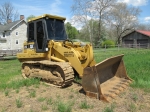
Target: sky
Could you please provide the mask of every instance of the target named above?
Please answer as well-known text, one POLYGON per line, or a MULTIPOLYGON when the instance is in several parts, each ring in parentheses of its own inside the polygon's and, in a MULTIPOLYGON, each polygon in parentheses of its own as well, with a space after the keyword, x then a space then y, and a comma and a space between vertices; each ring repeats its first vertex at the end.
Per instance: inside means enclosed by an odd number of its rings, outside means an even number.
MULTIPOLYGON (((38 15, 47 14, 57 15, 61 16, 66 17, 67 20, 65 21, 70 21, 73 15, 71 11, 71 7, 73 4, 73 0, 10 0, 10 1, 13 5, 18 11, 20 15, 24 15, 25 17, 26 18, 31 15, 40 16, 38 15)), ((130 6, 135 6, 140 8, 142 12, 141 13, 139 17, 139 19, 140 23, 144 23, 145 24, 150 23, 150 0, 118 0, 126 3, 130 6)), ((3 4, 4 2, 8 2, 8 0, 0 0, 0 4, 3 4)))
POLYGON ((119 0, 126 3, 131 6, 139 7, 141 10, 141 14, 139 15, 139 19, 140 23, 144 23, 145 24, 150 23, 150 0, 119 0))

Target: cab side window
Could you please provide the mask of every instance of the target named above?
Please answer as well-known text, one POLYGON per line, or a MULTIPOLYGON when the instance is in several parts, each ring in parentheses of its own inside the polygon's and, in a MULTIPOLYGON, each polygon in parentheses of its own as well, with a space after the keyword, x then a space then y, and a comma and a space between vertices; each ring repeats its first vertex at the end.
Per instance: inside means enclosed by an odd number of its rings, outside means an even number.
POLYGON ((36 29, 37 27, 36 31, 37 37, 36 35, 37 39, 38 49, 42 49, 43 45, 44 37, 44 33, 42 21, 40 21, 36 23, 36 29))
POLYGON ((30 23, 28 27, 29 27, 28 30, 29 34, 28 37, 28 41, 34 41, 34 23, 30 23))

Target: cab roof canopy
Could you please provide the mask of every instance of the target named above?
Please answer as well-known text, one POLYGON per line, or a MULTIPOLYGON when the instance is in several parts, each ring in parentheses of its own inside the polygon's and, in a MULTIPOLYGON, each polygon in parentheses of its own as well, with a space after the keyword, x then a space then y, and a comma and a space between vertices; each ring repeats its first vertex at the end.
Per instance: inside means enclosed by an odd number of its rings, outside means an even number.
POLYGON ((62 20, 66 20, 66 18, 64 17, 59 16, 55 15, 45 14, 44 15, 38 16, 34 18, 28 20, 28 22, 29 22, 43 18, 48 17, 49 18, 62 20))

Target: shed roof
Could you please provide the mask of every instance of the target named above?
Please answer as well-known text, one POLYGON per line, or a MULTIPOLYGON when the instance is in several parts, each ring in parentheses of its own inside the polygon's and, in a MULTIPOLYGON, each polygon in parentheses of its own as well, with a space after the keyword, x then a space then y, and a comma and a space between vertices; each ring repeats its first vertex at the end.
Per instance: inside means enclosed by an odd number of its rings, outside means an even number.
POLYGON ((147 36, 150 37, 150 31, 142 30, 134 30, 129 33, 121 37, 124 38, 128 35, 134 32, 138 32, 139 33, 147 36))
POLYGON ((135 30, 138 32, 145 35, 150 36, 150 31, 139 30, 135 30))

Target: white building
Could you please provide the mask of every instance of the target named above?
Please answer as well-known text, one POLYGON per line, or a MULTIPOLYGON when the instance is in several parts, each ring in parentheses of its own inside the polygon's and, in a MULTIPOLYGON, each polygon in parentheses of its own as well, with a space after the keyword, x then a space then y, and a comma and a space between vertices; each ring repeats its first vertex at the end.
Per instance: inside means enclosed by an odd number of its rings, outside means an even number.
POLYGON ((25 42, 27 39, 27 24, 25 20, 24 21, 24 17, 22 14, 20 17, 20 20, 18 20, 13 22, 12 23, 10 19, 7 24, 3 25, 0 25, 0 50, 11 50, 22 49, 23 47, 24 40, 25 42))

